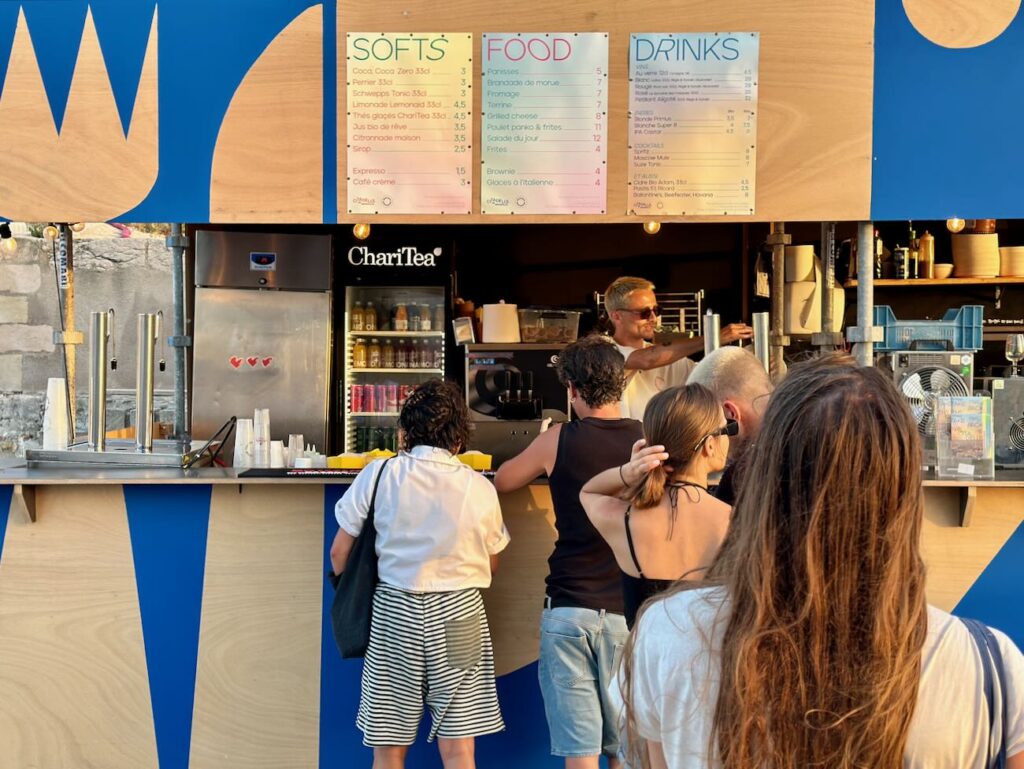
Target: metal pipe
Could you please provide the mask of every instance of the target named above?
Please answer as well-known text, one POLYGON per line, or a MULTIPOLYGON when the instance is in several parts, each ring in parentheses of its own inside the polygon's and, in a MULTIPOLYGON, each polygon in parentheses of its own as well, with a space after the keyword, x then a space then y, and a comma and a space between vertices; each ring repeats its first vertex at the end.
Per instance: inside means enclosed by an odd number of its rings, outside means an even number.
POLYGON ((857 254, 857 272, 858 280, 857 303, 857 328, 854 340, 853 353, 860 366, 873 366, 873 328, 874 248, 873 226, 871 222, 859 222, 858 227, 857 254))
POLYGON ((832 340, 835 313, 834 302, 835 272, 835 232, 836 226, 834 222, 822 222, 821 227, 821 258, 823 266, 822 285, 823 294, 822 299, 821 335, 819 347, 822 353, 828 352, 835 347, 832 340))
POLYGON ((702 331, 704 346, 704 352, 705 356, 717 349, 720 345, 720 316, 711 312, 710 308, 703 317, 703 327, 702 331))
POLYGON ((136 383, 136 450, 147 454, 152 451, 153 431, 153 406, 155 343, 158 332, 156 315, 149 313, 138 314, 137 331, 137 345, 136 358, 137 362, 136 383))
POLYGON ((760 360, 766 371, 770 371, 770 357, 769 336, 770 316, 768 312, 752 313, 753 339, 753 347, 754 355, 760 360))
POLYGON ((88 378, 88 446, 92 451, 105 451, 106 400, 107 396, 107 345, 109 333, 109 312, 92 312, 90 328, 90 350, 88 378))
POLYGON ((784 353, 789 340, 784 331, 785 246, 791 242, 791 236, 785 234, 785 223, 772 221, 767 243, 772 246, 772 265, 773 269, 771 291, 771 314, 770 375, 774 381, 779 381, 785 374, 786 369, 784 353))
POLYGON ((190 342, 185 336, 184 256, 187 245, 187 238, 183 235, 181 223, 173 223, 171 227, 171 234, 167 241, 172 254, 173 335, 171 339, 174 358, 174 438, 182 443, 182 454, 190 449, 190 421, 186 412, 186 348, 190 342))

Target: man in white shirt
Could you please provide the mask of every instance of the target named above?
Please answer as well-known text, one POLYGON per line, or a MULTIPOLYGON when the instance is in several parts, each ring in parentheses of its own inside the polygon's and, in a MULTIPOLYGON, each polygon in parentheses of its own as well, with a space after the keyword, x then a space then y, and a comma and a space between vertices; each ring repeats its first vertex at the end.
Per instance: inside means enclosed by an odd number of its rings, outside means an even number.
MULTIPOLYGON (((644 278, 620 277, 607 287, 604 298, 605 310, 614 329, 613 340, 626 361, 627 384, 622 396, 621 411, 622 417, 641 420, 648 401, 661 390, 685 384, 695 364, 688 356, 704 350, 703 337, 676 340, 670 343, 653 345, 654 333, 659 322, 660 312, 654 293, 654 284, 644 278)), ((753 331, 748 325, 731 324, 721 331, 720 344, 726 344, 752 337, 753 331)))

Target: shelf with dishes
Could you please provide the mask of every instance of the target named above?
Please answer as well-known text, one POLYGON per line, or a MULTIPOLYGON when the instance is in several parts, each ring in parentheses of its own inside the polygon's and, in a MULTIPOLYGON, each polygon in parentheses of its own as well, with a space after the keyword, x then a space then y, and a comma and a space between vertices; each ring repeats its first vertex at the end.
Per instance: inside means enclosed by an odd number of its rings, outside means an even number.
POLYGON ((370 330, 368 331, 349 331, 349 335, 353 337, 370 338, 374 337, 387 338, 424 338, 443 339, 445 335, 445 331, 405 331, 383 330, 370 330))
POLYGON ((443 374, 442 368, 390 368, 368 367, 352 367, 348 370, 352 373, 369 374, 430 374, 439 376, 443 374))
MULTIPOLYGON (((923 279, 875 279, 872 284, 876 287, 896 287, 957 286, 980 285, 995 286, 1019 284, 1024 284, 1024 277, 1011 276, 1003 277, 958 277, 923 279)), ((857 280, 848 280, 843 284, 845 288, 855 288, 859 285, 857 280)))

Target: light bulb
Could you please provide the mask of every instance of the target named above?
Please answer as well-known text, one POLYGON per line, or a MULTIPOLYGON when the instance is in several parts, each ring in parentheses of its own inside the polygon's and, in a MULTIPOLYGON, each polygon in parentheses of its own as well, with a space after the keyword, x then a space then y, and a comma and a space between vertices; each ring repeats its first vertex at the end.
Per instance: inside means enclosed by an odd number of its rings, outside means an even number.
POLYGON ((947 219, 946 224, 948 230, 952 233, 960 233, 964 228, 966 223, 963 218, 953 218, 947 219))
POLYGON ((77 222, 70 225, 72 231, 76 232, 80 232, 84 230, 87 224, 83 222, 77 222))
POLYGON ((371 230, 370 224, 366 223, 356 223, 353 228, 353 233, 354 237, 360 240, 364 240, 369 237, 371 230))
POLYGON ((0 247, 6 254, 14 254, 17 250, 18 245, 16 239, 13 237, 7 237, 0 240, 0 247))
POLYGON ((646 233, 651 235, 656 234, 660 231, 661 227, 661 223, 655 220, 650 220, 645 222, 643 226, 646 233))
POLYGON ((56 240, 59 234, 58 228, 54 224, 49 224, 42 229, 43 237, 47 240, 52 241, 56 240))

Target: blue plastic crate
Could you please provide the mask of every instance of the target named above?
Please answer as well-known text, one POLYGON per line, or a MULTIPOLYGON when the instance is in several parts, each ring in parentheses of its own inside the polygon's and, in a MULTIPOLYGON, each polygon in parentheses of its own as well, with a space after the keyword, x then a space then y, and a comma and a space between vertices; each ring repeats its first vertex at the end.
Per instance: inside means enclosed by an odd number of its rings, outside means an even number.
POLYGON ((983 321, 983 305, 966 305, 958 309, 948 309, 942 320, 898 320, 889 306, 875 305, 874 310, 874 325, 884 328, 884 341, 875 344, 875 349, 882 351, 907 350, 911 348, 911 343, 916 341, 915 350, 943 350, 950 346, 956 350, 978 350, 982 348, 983 321))

